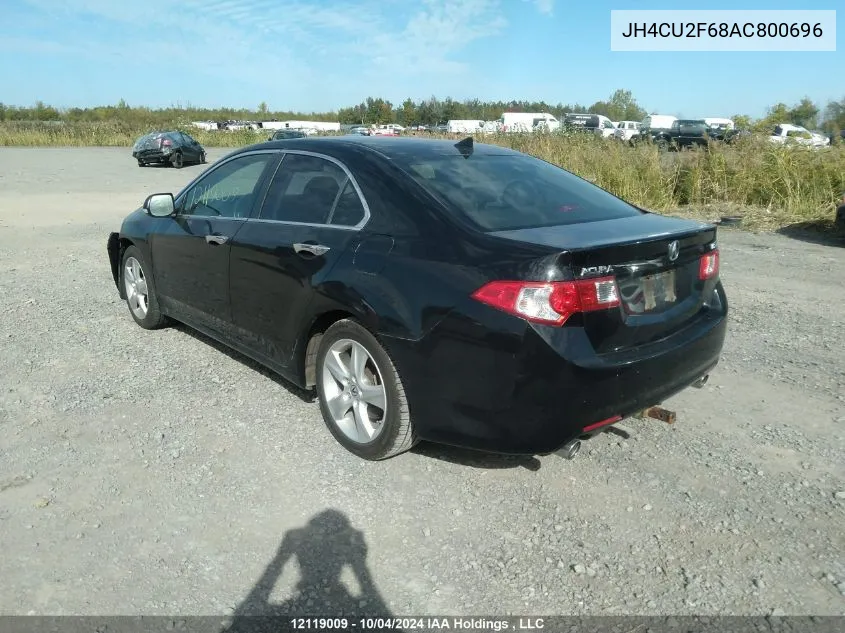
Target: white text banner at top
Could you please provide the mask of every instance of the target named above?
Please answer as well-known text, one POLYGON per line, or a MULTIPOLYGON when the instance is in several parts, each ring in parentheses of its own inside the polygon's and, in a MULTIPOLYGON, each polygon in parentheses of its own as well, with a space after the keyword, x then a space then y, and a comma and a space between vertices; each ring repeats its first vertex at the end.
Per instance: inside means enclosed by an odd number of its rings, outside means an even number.
POLYGON ((836 52, 836 10, 612 10, 611 15, 611 51, 726 52, 836 52))

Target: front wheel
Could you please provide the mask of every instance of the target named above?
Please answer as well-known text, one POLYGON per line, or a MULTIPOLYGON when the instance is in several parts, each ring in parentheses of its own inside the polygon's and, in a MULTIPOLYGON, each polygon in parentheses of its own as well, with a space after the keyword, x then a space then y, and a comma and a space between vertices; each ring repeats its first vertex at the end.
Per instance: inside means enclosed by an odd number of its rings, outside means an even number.
POLYGON ((206 162, 206 155, 204 151, 200 153, 199 159, 199 163, 201 164, 205 164, 206 162))
POLYGON ((133 318, 138 325, 145 329, 156 329, 162 327, 166 322, 166 318, 160 311, 153 280, 148 274, 148 268, 139 248, 130 245, 125 251, 122 259, 121 274, 121 279, 128 307, 133 318))
POLYGON ((383 460, 411 449, 417 442, 410 416, 410 411, 400 377, 387 352, 370 332, 355 321, 344 319, 331 326, 322 337, 317 354, 316 365, 317 388, 322 416, 331 433, 342 446, 359 457, 370 460, 383 460))

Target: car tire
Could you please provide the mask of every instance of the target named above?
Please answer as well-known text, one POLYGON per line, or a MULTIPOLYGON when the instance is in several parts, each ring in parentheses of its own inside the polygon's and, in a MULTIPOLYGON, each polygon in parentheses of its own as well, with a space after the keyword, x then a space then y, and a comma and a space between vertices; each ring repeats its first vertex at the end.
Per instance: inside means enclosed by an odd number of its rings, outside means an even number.
POLYGON ((199 159, 199 163, 201 164, 205 164, 206 162, 206 155, 204 151, 200 153, 199 159))
POLYGON ((155 290, 155 284, 152 278, 148 273, 149 268, 141 252, 136 246, 132 245, 125 250, 121 261, 120 281, 131 316, 140 327, 151 330, 160 328, 166 324, 167 320, 166 316, 161 313, 155 290))
POLYGON ((137 161, 139 167, 145 167, 146 165, 146 163, 139 159, 137 161))
POLYGON ((390 356, 374 335, 360 324, 350 319, 343 319, 332 325, 321 337, 316 358, 316 385, 320 408, 325 424, 336 440, 351 453, 368 460, 384 460, 411 449, 417 442, 402 381, 390 356), (356 354, 366 354, 359 372, 354 371, 352 359, 353 347, 356 354), (340 382, 341 374, 349 381, 346 387, 340 382), (364 414, 369 420, 362 424, 364 414), (383 401, 383 408, 377 405, 383 401))
POLYGON ((184 165, 182 153, 180 152, 176 152, 171 159, 171 165, 177 169, 181 169, 184 165))

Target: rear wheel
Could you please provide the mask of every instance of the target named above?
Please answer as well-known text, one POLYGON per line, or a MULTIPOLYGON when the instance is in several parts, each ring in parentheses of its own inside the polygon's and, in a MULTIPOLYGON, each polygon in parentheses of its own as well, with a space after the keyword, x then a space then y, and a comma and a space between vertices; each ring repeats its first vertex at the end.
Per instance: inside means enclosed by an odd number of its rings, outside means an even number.
POLYGON ((183 166, 183 157, 181 152, 176 152, 171 159, 171 163, 174 168, 181 169, 183 166))
POLYGON ((355 321, 344 319, 331 326, 322 337, 317 354, 316 365, 317 390, 324 421, 337 441, 353 454, 368 460, 380 460, 395 456, 412 448, 417 442, 410 417, 410 412, 400 377, 387 352, 370 332, 355 321))
POLYGON ((144 167, 147 165, 140 159, 138 159, 137 162, 139 167, 144 167))
POLYGON ((166 317, 161 313, 155 292, 154 282, 147 272, 148 268, 139 249, 134 246, 129 246, 124 252, 121 269, 121 279, 126 297, 126 301, 133 318, 138 325, 145 329, 156 329, 162 327, 166 322, 166 317))

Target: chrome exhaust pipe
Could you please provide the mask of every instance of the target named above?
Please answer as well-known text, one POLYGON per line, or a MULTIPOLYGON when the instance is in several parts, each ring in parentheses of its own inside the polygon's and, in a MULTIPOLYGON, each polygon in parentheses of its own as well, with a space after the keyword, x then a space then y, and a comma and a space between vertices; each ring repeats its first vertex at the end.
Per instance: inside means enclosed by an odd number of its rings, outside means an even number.
POLYGON ((565 458, 570 460, 574 458, 580 450, 581 446, 581 439, 574 439, 569 442, 562 447, 559 452, 561 456, 565 458))
POLYGON ((693 381, 692 386, 699 389, 704 387, 704 385, 708 382, 709 378, 709 374, 706 374, 700 378, 694 382, 693 381))

